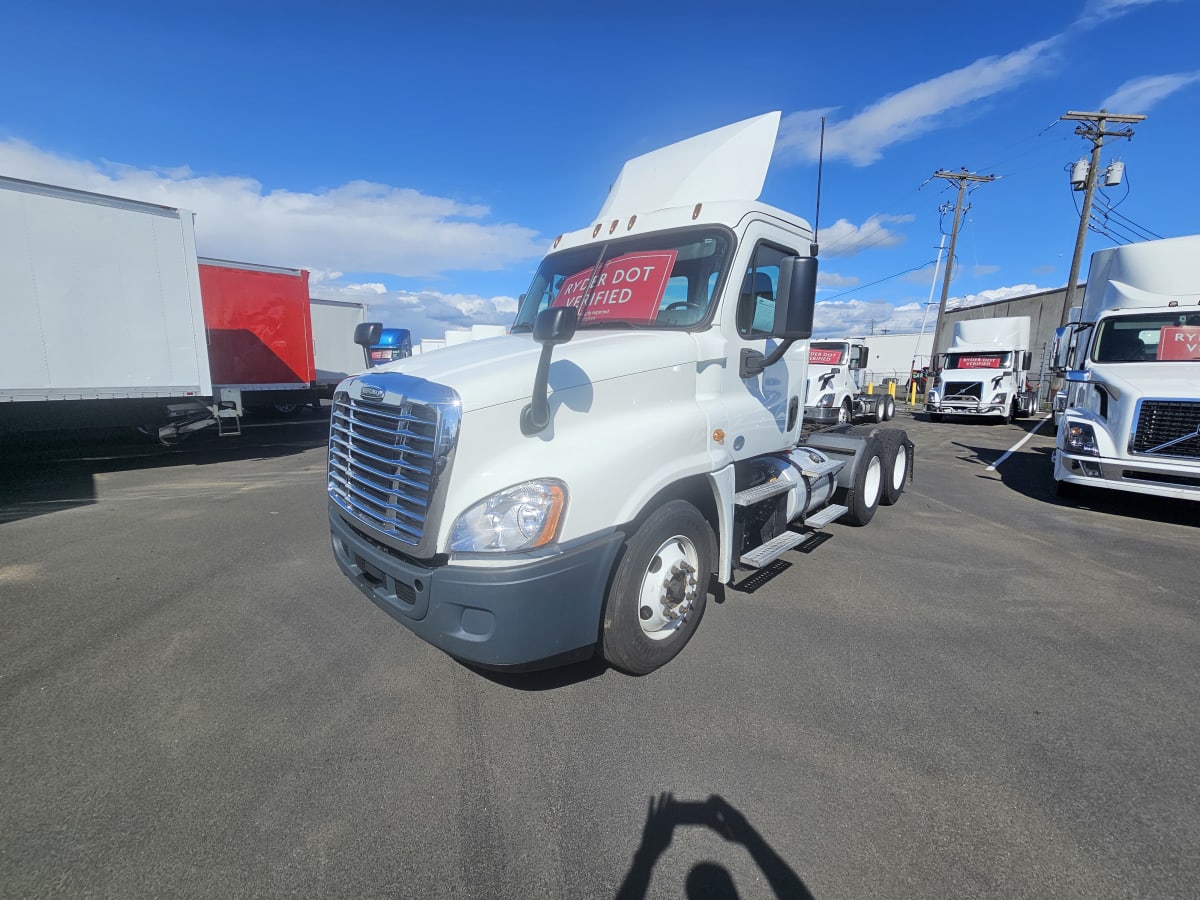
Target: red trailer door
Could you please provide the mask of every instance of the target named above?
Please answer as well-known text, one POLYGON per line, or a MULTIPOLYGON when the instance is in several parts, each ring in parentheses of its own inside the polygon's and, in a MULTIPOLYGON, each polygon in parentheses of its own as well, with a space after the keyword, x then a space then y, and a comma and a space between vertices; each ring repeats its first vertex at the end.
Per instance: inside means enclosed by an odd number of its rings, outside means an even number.
POLYGON ((312 340, 307 271, 208 259, 200 259, 199 273, 213 384, 263 390, 309 387, 316 381, 312 340))

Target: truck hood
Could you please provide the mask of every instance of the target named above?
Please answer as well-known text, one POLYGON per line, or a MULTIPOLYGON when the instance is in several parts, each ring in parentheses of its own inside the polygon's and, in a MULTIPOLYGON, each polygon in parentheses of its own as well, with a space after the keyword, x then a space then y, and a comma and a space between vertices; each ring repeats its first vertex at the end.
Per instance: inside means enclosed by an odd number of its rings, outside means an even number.
MULTIPOLYGON (((453 345, 367 370, 363 376, 397 372, 452 388, 459 395, 463 413, 518 400, 527 400, 531 395, 542 347, 528 334, 516 334, 453 345)), ((549 377, 550 391, 559 391, 652 370, 696 363, 699 351, 693 336, 684 332, 641 331, 581 331, 569 342, 554 348, 549 377)))
POLYGON ((1146 396, 1161 399, 1195 399, 1200 397, 1200 363, 1180 362, 1149 362, 1145 363, 1122 363, 1113 365, 1091 364, 1092 381, 1109 385, 1121 394, 1133 398, 1146 396))

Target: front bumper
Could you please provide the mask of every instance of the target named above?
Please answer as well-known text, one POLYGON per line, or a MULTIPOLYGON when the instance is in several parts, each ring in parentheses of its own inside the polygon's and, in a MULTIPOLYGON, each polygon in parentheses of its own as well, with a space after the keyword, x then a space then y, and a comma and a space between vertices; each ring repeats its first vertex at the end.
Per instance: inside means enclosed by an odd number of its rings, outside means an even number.
POLYGON ((1200 461, 1186 461, 1174 462, 1136 458, 1126 459, 1069 454, 1058 448, 1054 455, 1054 476, 1055 480, 1086 486, 1110 489, 1157 496, 1196 500, 1200 500, 1200 461))
POLYGON ((615 531, 556 555, 498 567, 470 567, 452 564, 429 568, 384 551, 346 522, 335 505, 329 511, 333 553, 340 568, 369 599, 421 638, 460 660, 491 668, 539 668, 589 656, 598 639, 606 586, 625 534, 615 531))
POLYGON ((826 425, 837 424, 840 411, 840 407, 805 407, 803 415, 804 421, 816 424, 826 425))
POLYGON ((949 415, 989 416, 1006 416, 1009 408, 1007 404, 992 404, 988 405, 951 402, 944 402, 940 403, 925 403, 925 412, 939 413, 949 415))

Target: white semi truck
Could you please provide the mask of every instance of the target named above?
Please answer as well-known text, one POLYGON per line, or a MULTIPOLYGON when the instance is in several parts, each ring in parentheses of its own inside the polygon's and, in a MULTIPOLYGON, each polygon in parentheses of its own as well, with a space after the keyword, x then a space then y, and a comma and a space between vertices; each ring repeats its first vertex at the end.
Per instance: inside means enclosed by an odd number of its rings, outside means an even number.
POLYGON ((925 408, 931 421, 940 422, 945 415, 989 418, 1011 423, 1014 417, 1031 415, 1037 409, 1037 393, 1026 388, 1031 361, 1030 342, 1031 319, 1025 316, 958 321, 954 323, 951 344, 943 355, 935 383, 927 391, 925 408))
POLYGON ((1200 500, 1200 235, 1127 245, 1099 251, 1092 256, 1084 299, 1077 321, 1055 333, 1055 370, 1067 377, 1065 407, 1059 418, 1053 472, 1060 494, 1070 494, 1078 487, 1099 487, 1160 496, 1200 500))
POLYGON ((557 236, 519 305, 511 333, 385 364, 345 381, 334 395, 327 484, 333 550, 339 567, 370 599, 418 635, 457 658, 486 667, 543 667, 601 653, 612 665, 634 674, 649 672, 676 656, 703 616, 711 579, 733 584, 735 569, 763 567, 835 519, 865 525, 883 503, 896 502, 911 471, 912 443, 895 429, 817 434, 801 443, 802 410, 816 283, 812 229, 801 218, 758 202, 780 118, 772 112, 627 161, 597 218, 587 228, 557 236))
POLYGON ((895 406, 894 397, 887 393, 867 393, 862 382, 869 359, 869 346, 848 341, 822 341, 810 342, 804 419, 811 426, 843 424, 856 420, 866 420, 878 423, 889 420, 894 416, 895 406))

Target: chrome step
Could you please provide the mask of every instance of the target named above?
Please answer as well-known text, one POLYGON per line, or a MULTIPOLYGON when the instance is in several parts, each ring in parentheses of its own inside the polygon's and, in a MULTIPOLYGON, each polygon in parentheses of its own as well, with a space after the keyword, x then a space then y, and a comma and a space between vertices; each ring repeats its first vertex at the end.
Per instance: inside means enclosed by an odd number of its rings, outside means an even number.
POLYGON ((741 507, 747 507, 766 499, 785 493, 793 489, 795 483, 781 479, 768 482, 737 492, 734 496, 734 505, 741 507))
POLYGON ((807 527, 816 529, 828 524, 839 518, 848 511, 848 507, 840 504, 831 504, 824 507, 812 516, 805 519, 803 524, 807 527))
POLYGON ((740 557, 740 563, 745 566, 760 568, 768 564, 799 544, 806 540, 807 536, 798 532, 786 531, 740 557))

